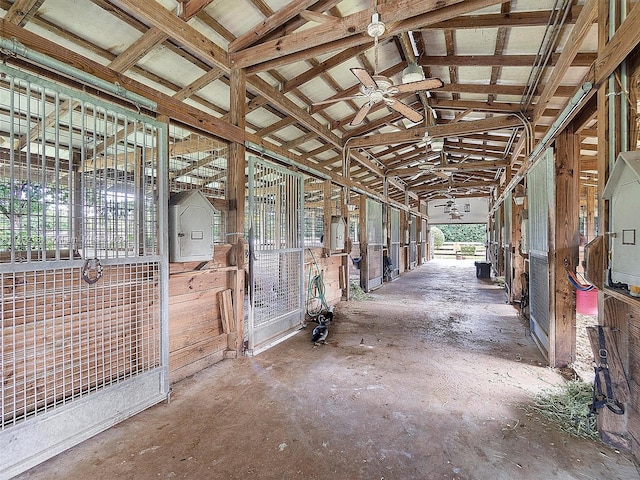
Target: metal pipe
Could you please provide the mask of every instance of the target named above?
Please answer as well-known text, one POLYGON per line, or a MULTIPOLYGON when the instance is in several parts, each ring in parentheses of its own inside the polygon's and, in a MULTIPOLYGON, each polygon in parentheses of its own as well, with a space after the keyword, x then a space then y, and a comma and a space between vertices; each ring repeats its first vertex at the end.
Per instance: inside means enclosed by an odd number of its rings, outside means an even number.
POLYGON ((127 90, 117 83, 108 82, 62 62, 42 54, 25 46, 16 39, 0 38, 0 50, 5 50, 24 58, 64 74, 96 88, 124 99, 132 103, 137 106, 142 106, 155 112, 157 108, 157 103, 137 94, 127 90))
MULTIPOLYGON (((593 88, 592 82, 584 82, 568 103, 560 114, 552 124, 546 134, 529 156, 529 169, 536 159, 548 145, 578 106, 593 88)), ((489 216, 504 202, 505 198, 525 176, 526 170, 515 175, 507 185, 502 193, 498 198, 489 212, 489 216)))
MULTIPOLYGON (((610 74, 608 81, 608 133, 607 137, 608 143, 608 160, 610 172, 613 168, 613 163, 615 159, 616 152, 615 145, 616 118, 615 113, 615 79, 614 74, 610 74)), ((611 40, 615 34, 616 28, 616 1, 609 0, 609 25, 608 40, 611 40)))
MULTIPOLYGON (((620 150, 625 151, 629 150, 631 146, 629 140, 629 107, 628 103, 629 99, 628 93, 629 89, 629 80, 628 75, 627 60, 624 60, 620 66, 620 84, 621 92, 620 115, 620 150)), ((626 19, 627 7, 627 0, 620 0, 620 21, 621 25, 626 19)))
POLYGON ((307 172, 326 180, 330 180, 331 176, 313 168, 298 163, 284 156, 268 150, 262 146, 256 144, 249 141, 245 141, 245 146, 246 148, 257 152, 262 155, 273 158, 278 161, 286 164, 290 166, 293 166, 307 172))

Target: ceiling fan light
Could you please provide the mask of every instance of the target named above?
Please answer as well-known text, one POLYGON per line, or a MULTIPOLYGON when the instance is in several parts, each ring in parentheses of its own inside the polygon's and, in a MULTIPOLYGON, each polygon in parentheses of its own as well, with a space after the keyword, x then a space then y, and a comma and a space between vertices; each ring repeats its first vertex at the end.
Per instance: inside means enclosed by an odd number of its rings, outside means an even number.
POLYGON ((439 152, 443 150, 444 146, 444 139, 442 138, 432 138, 431 141, 431 150, 437 152, 439 152))
POLYGON ((380 14, 377 12, 373 12, 371 19, 371 23, 367 27, 367 32, 369 36, 374 38, 382 35, 385 31, 385 24, 381 20, 380 14))
POLYGON ((409 63, 407 67, 402 71, 402 83, 405 84, 420 81, 425 79, 424 73, 422 67, 414 63, 409 63))

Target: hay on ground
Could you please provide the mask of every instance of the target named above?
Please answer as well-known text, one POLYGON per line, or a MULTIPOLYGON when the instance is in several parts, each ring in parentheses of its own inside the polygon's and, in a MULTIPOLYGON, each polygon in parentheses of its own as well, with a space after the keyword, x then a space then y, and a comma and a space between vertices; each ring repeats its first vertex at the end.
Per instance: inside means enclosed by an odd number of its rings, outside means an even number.
POLYGON ((525 405, 525 410, 530 414, 536 413, 553 422, 564 432, 576 437, 600 440, 596 427, 596 420, 595 415, 589 415, 589 406, 592 402, 593 388, 591 384, 576 380, 566 382, 561 386, 543 391, 534 397, 533 404, 525 405))

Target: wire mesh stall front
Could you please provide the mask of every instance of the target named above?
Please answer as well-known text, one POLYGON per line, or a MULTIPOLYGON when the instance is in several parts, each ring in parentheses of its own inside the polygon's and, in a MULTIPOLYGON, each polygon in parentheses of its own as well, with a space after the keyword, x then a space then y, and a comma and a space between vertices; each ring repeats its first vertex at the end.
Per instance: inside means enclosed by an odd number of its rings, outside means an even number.
POLYGON ((383 276, 383 245, 382 206, 380 202, 367 198, 366 206, 367 250, 367 282, 366 289, 369 290, 382 284, 383 276))
POLYGON ((169 128, 169 190, 172 194, 190 190, 199 190, 216 208, 213 227, 214 243, 219 244, 227 243, 225 215, 226 211, 226 193, 228 162, 228 144, 216 138, 198 133, 190 129, 172 123, 169 128))
POLYGON ((306 247, 322 247, 324 242, 324 180, 314 178, 305 175, 304 186, 304 243, 306 247))
POLYGON ((2 334, 0 338, 2 381, 0 388, 0 477, 27 469, 36 458, 45 459, 122 419, 164 398, 167 393, 163 295, 163 208, 157 200, 162 193, 159 146, 165 133, 163 124, 3 65, 0 86, 0 280, 2 334))
POLYGON ((554 161, 552 149, 548 149, 530 170, 527 176, 527 182, 529 230, 530 292, 530 327, 533 337, 537 342, 545 355, 549 355, 552 328, 550 323, 553 319, 551 295, 550 274, 550 249, 549 234, 551 226, 549 216, 555 207, 555 194, 554 161))
POLYGON ((250 305, 247 328, 248 354, 254 354, 273 344, 302 323, 304 318, 303 265, 303 186, 302 175, 258 159, 250 158, 249 165, 249 219, 250 267, 250 305))
POLYGON ((410 264, 413 269, 417 266, 417 224, 418 218, 414 215, 410 215, 409 218, 410 225, 409 226, 409 232, 410 242, 409 246, 410 254, 410 264))
POLYGON ((391 208, 390 213, 390 236, 391 240, 390 253, 392 268, 391 277, 394 278, 399 276, 400 262, 401 235, 400 226, 400 211, 396 208, 391 208))

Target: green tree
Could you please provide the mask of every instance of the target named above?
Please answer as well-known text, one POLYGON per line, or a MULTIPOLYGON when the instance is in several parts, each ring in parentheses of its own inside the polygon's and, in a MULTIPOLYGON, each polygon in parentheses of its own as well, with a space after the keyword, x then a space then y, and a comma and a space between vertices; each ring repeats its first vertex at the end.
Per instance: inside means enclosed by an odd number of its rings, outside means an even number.
POLYGON ((440 228, 436 227, 437 226, 432 226, 431 229, 431 235, 433 236, 434 240, 434 244, 435 248, 439 248, 443 245, 445 240, 445 236, 440 228))
POLYGON ((486 239, 486 224, 443 224, 432 228, 437 228, 443 232, 445 242, 474 242, 485 243, 486 239))

